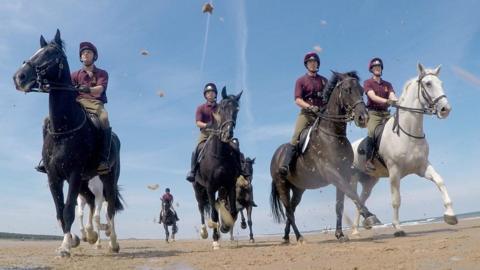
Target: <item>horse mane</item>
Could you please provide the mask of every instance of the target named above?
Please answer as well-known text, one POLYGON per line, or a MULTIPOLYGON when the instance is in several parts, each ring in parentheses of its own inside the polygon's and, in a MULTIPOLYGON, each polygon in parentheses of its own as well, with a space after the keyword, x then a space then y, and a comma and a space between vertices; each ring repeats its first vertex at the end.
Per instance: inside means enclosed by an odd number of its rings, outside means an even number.
MULTIPOLYGON (((328 102, 330 97, 338 82, 341 80, 340 73, 333 72, 333 73, 327 85, 326 89, 323 93, 323 99, 326 104, 328 102)), ((352 71, 342 74, 345 75, 349 77, 355 78, 356 80, 360 80, 360 79, 356 71, 352 71)))

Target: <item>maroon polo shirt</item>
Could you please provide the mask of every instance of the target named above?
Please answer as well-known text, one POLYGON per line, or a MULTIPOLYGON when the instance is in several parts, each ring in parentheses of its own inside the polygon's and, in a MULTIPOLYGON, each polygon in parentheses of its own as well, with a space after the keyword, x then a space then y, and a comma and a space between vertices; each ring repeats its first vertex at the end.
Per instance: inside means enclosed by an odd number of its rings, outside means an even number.
MULTIPOLYGON (((364 83, 364 87, 365 93, 368 93, 368 91, 374 91, 374 93, 378 96, 383 98, 388 99, 390 93, 394 91, 392 86, 389 82, 382 79, 381 78, 380 83, 379 83, 372 78, 367 80, 364 83)), ((382 103, 378 103, 372 100, 367 96, 368 100, 367 104, 367 108, 373 110, 387 110, 389 105, 387 104, 382 103)))
POLYGON ((300 98, 309 104, 314 105, 322 108, 325 104, 323 100, 323 90, 327 83, 327 79, 321 75, 317 74, 314 76, 310 76, 306 74, 296 80, 294 95, 295 99, 300 98))
POLYGON ((72 73, 71 76, 72 82, 74 86, 86 86, 90 87, 99 86, 99 85, 103 86, 104 90, 101 95, 95 95, 92 93, 83 93, 79 92, 78 98, 96 99, 102 101, 103 103, 107 103, 107 98, 106 93, 108 82, 108 75, 107 71, 101 69, 94 66, 93 69, 93 75, 94 76, 90 77, 84 68, 83 68, 72 73))
POLYGON ((171 201, 169 202, 173 201, 173 196, 171 194, 165 193, 164 195, 163 193, 162 200, 165 201, 171 201))
POLYGON ((196 114, 196 121, 200 121, 204 123, 210 123, 212 120, 213 116, 213 112, 216 112, 217 108, 217 103, 211 104, 210 104, 207 102, 197 107, 196 114))

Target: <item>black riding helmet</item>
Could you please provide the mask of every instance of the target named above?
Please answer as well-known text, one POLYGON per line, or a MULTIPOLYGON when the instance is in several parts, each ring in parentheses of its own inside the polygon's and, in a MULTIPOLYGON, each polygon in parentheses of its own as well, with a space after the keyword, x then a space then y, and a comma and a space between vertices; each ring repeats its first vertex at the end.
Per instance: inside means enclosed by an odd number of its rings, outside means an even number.
POLYGON ((216 85, 213 83, 207 83, 204 88, 203 92, 204 96, 205 96, 205 95, 208 91, 212 91, 215 92, 216 95, 218 95, 218 93, 216 85))

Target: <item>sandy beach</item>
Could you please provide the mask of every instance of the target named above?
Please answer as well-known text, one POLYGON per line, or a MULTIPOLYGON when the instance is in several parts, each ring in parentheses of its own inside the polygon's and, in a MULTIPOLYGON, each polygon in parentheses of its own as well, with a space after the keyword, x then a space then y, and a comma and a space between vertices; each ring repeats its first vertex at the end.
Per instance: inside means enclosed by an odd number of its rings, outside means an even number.
POLYGON ((442 223, 417 225, 404 227, 407 237, 393 238, 393 228, 375 228, 370 231, 363 230, 359 238, 350 237, 350 241, 342 244, 335 240, 333 233, 305 234, 306 243, 301 245, 294 242, 288 245, 281 244, 281 236, 257 237, 255 244, 247 240, 229 241, 227 235, 222 235, 221 250, 213 251, 211 247, 211 240, 181 240, 170 244, 160 240, 120 240, 121 249, 119 254, 109 254, 104 240, 104 248, 98 251, 83 241, 78 248, 73 249, 71 258, 56 258, 55 250, 59 245, 60 241, 26 241, 0 240, 0 269, 210 269, 383 269, 480 269, 480 219, 462 219, 456 227, 442 223))

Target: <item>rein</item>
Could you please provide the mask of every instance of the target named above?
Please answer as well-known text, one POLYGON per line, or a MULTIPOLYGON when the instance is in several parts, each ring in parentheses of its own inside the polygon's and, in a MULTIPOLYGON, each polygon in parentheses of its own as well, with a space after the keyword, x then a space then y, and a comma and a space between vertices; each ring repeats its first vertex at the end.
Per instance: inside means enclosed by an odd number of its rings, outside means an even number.
POLYGON ((400 130, 409 137, 417 139, 423 139, 426 137, 425 132, 422 136, 417 136, 409 133, 400 126, 399 117, 399 111, 402 110, 409 112, 414 113, 425 115, 432 115, 437 114, 436 105, 443 98, 448 97, 444 94, 434 99, 431 96, 427 91, 422 83, 423 78, 429 75, 436 76, 438 75, 431 73, 426 73, 419 76, 417 80, 417 95, 418 99, 422 105, 422 108, 416 108, 408 107, 397 105, 391 105, 397 109, 394 116, 394 124, 391 130, 399 136, 400 130), (420 94, 428 104, 427 107, 420 99, 420 94))

